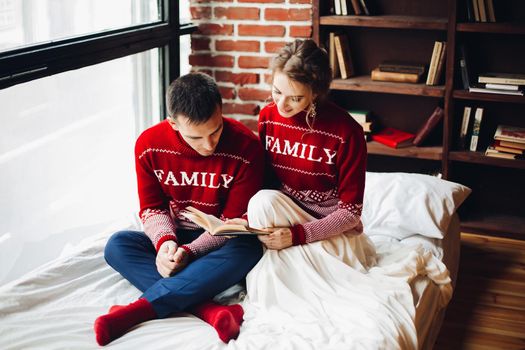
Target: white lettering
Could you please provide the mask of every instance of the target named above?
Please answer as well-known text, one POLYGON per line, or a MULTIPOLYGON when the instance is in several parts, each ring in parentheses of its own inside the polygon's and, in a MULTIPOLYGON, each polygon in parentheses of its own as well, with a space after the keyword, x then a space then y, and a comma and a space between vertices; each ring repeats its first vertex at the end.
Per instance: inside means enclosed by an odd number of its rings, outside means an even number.
POLYGON ((284 140, 284 147, 283 154, 288 155, 292 155, 293 157, 297 157, 297 155, 299 144, 298 142, 295 142, 293 147, 290 147, 290 143, 289 140, 284 140))
POLYGON ((274 138, 275 137, 271 136, 266 135, 265 140, 266 145, 265 146, 267 151, 269 149, 271 141, 275 140, 274 139, 274 138))
POLYGON ((181 178, 182 176, 181 186, 189 185, 198 186, 198 181, 197 176, 198 178, 198 174, 197 172, 193 172, 191 178, 189 178, 187 173, 185 171, 181 171, 181 178))
POLYGON ((333 159, 336 156, 337 152, 338 151, 333 151, 332 155, 331 152, 330 154, 331 150, 326 148, 323 148, 323 149, 325 153, 328 157, 328 162, 327 160, 326 164, 334 164, 333 159))
POLYGON ((164 171, 159 169, 155 169, 157 170, 154 170, 154 172, 156 176, 157 177, 159 182, 162 182, 162 176, 164 173, 164 171))
POLYGON ((319 159, 314 159, 312 156, 314 152, 314 149, 318 147, 311 145, 310 146, 309 145, 310 149, 309 155, 307 159, 308 160, 312 161, 321 162, 322 158, 322 157, 317 158, 319 159))
POLYGON ((221 174, 221 178, 222 177, 224 182, 223 185, 224 188, 229 188, 229 183, 233 181, 234 177, 227 174, 221 174))
POLYGON ((218 184, 214 186, 213 184, 216 174, 214 173, 210 173, 209 185, 207 186, 210 188, 219 188, 220 186, 220 184, 218 184))
POLYGON ((168 173, 168 175, 164 183, 165 185, 169 185, 170 180, 172 182, 173 182, 172 186, 179 186, 179 184, 176 179, 174 175, 170 170, 168 173))

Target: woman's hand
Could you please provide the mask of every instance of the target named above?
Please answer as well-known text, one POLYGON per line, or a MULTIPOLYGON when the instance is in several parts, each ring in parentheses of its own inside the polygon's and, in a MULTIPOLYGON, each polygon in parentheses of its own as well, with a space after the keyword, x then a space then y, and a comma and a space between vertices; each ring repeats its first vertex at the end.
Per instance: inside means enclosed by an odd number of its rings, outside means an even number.
POLYGON ((157 254, 156 259, 156 263, 157 269, 160 275, 165 278, 170 276, 173 272, 176 265, 174 261, 174 255, 178 248, 177 243, 173 241, 169 240, 163 243, 160 248, 157 254))
POLYGON ((293 245, 292 234, 290 228, 269 228, 266 230, 272 230, 270 234, 266 235, 257 235, 258 238, 268 249, 279 250, 287 248, 293 245))

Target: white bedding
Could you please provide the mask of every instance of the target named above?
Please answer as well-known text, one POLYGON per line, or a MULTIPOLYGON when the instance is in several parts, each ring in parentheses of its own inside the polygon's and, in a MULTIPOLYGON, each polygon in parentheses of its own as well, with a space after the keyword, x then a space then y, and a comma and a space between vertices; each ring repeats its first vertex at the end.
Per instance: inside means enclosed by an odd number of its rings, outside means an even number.
MULTIPOLYGON (((317 301, 296 298, 296 308, 288 304, 286 310, 277 306, 264 311, 248 300, 244 300, 245 320, 239 338, 226 345, 221 342, 212 328, 192 315, 183 314, 167 319, 150 321, 139 325, 121 338, 111 343, 108 347, 118 349, 144 348, 161 349, 347 349, 349 344, 359 348, 383 348, 402 347, 408 349, 418 347, 417 333, 426 332, 423 322, 416 315, 434 315, 450 296, 448 287, 440 288, 423 277, 419 282, 420 295, 425 291, 430 297, 421 302, 416 293, 413 300, 409 284, 405 283, 424 268, 435 268, 435 262, 429 254, 416 254, 416 250, 394 242, 378 242, 377 243, 381 266, 372 268, 367 276, 348 268, 332 259, 332 272, 313 269, 309 272, 326 276, 333 272, 335 279, 325 278, 323 288, 316 289, 317 301), (386 275, 390 275, 388 284, 384 280, 386 275)), ((125 304, 137 298, 141 293, 106 264, 103 258, 103 247, 112 229, 80 244, 84 248, 70 253, 11 283, 0 288, 0 349, 91 349, 97 347, 92 329, 93 321, 113 304, 125 304)))
MULTIPOLYGON (((171 318, 144 322, 107 346, 111 349, 245 349, 387 349, 400 348, 407 349, 428 348, 433 344, 443 316, 443 309, 451 297, 452 289, 449 276, 441 258, 455 275, 459 253, 459 226, 455 211, 471 190, 464 187, 434 178, 408 174, 368 174, 363 215, 365 230, 375 245, 376 255, 365 251, 364 236, 354 239, 340 235, 326 241, 291 248, 280 252, 268 251, 247 278, 249 295, 243 302, 245 318, 239 338, 226 344, 221 342, 212 327, 190 314, 181 314, 171 318), (442 240, 433 235, 422 236, 431 231, 440 233, 442 240), (378 216, 388 218, 383 225, 378 216)), ((103 257, 103 249, 110 234, 120 229, 139 227, 135 222, 121 223, 89 238, 50 263, 0 288, 0 349, 97 349, 92 326, 95 319, 115 304, 128 304, 142 294, 106 264, 103 257)))

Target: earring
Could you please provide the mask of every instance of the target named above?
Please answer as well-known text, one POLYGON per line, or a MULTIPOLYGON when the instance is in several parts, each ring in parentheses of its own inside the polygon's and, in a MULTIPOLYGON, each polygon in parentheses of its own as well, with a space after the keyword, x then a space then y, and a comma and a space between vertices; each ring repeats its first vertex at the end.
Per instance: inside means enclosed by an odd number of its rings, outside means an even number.
POLYGON ((315 102, 312 102, 308 111, 306 115, 306 122, 310 129, 313 129, 313 123, 314 125, 317 112, 316 114, 316 106, 315 102), (312 122, 310 124, 310 120, 311 118, 312 122))

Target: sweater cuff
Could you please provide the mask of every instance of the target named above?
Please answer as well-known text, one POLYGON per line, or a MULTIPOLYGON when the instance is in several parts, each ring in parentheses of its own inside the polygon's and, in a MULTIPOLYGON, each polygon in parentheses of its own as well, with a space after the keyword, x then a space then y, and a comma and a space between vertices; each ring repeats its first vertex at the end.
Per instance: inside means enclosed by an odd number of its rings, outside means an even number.
POLYGON ((185 245, 181 245, 183 246, 180 246, 180 248, 184 249, 188 255, 189 259, 189 261, 193 261, 195 259, 195 255, 188 246, 185 245))
POLYGON ((305 244, 306 243, 306 239, 304 227, 300 224, 291 227, 292 239, 292 243, 294 246, 299 245, 305 244))
POLYGON ((166 235, 162 237, 158 240, 156 247, 155 247, 157 252, 158 252, 162 244, 166 241, 172 240, 173 241, 177 242, 177 237, 173 235, 166 235))

